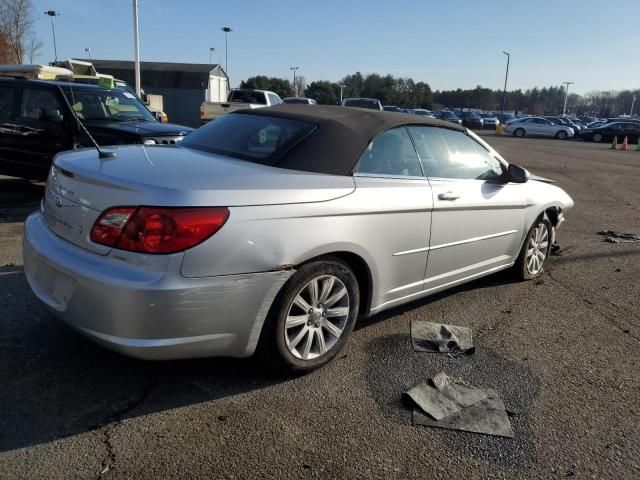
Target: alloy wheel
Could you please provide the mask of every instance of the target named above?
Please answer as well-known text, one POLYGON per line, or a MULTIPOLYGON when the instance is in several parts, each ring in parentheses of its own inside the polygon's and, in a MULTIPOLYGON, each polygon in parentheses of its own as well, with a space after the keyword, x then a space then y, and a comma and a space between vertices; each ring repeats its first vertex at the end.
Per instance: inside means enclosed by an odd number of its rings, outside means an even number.
POLYGON ((537 275, 542 269, 548 253, 549 247, 549 232, 546 224, 541 222, 535 227, 528 243, 526 257, 526 267, 529 274, 533 275, 537 275))
POLYGON ((603 137, 600 133, 597 133, 593 135, 593 138, 594 142, 599 142, 601 141, 603 137))
POLYGON ((321 275, 314 278, 298 292, 289 308, 285 322, 285 339, 287 348, 292 355, 303 360, 312 360, 325 354, 335 346, 347 326, 350 308, 350 300, 347 288, 340 279, 332 275, 321 275))

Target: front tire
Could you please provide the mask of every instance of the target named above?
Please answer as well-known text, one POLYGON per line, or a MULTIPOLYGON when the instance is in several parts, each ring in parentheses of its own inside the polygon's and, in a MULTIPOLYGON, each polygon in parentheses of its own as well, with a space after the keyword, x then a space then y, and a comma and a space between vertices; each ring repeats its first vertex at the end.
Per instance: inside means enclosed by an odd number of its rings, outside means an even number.
POLYGON ((514 135, 521 138, 525 136, 525 130, 521 128, 517 128, 514 132, 514 135))
POLYGON ((603 135, 599 133, 595 133, 592 138, 594 142, 601 142, 603 139, 603 135))
POLYGON ((523 280, 530 280, 538 277, 543 273, 545 262, 549 255, 551 243, 551 225, 549 221, 544 218, 536 221, 529 231, 526 237, 514 268, 517 277, 523 280))
POLYGON ((556 133, 555 138, 561 140, 565 140, 567 137, 567 132, 561 130, 556 133))
POLYGON ((358 282, 352 270, 345 262, 335 257, 324 257, 301 266, 285 285, 272 306, 262 332, 258 353, 277 370, 298 373, 306 373, 325 365, 343 349, 354 326, 358 313, 360 297, 358 282))

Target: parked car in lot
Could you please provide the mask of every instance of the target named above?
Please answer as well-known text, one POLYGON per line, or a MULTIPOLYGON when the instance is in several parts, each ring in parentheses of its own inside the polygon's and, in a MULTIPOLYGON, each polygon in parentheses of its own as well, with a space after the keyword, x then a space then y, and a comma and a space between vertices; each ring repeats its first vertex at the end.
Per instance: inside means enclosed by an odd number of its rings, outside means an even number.
POLYGON ((133 95, 119 88, 109 89, 91 85, 55 81, 29 80, 0 77, 0 174, 36 179, 46 179, 54 155, 62 151, 87 147, 93 145, 76 120, 75 113, 100 145, 133 144, 174 144, 179 142, 193 129, 185 126, 158 122, 153 114, 133 95))
POLYGON ((435 118, 432 112, 432 111, 425 109, 413 109, 412 108, 411 113, 415 115, 419 115, 428 117, 435 118))
POLYGON ((610 122, 594 128, 587 128, 580 132, 580 137, 586 140, 591 140, 595 142, 610 141, 617 137, 619 142, 623 141, 624 137, 627 137, 629 142, 633 143, 637 143, 640 136, 640 123, 628 122, 610 122))
POLYGON ((563 140, 574 136, 574 130, 570 127, 561 124, 557 124, 543 117, 528 117, 510 121, 505 126, 505 133, 512 134, 517 137, 532 136, 540 136, 551 137, 563 140))
POLYGON ((147 359, 166 359, 219 355, 245 357, 257 352, 270 362, 299 372, 321 367, 342 349, 358 317, 364 317, 513 266, 519 278, 530 279, 541 275, 558 226, 573 202, 562 189, 508 162, 472 132, 452 124, 415 116, 325 106, 281 105, 274 108, 238 111, 221 117, 189 135, 180 146, 134 146, 113 148, 116 157, 103 162, 92 149, 58 154, 50 172, 41 209, 26 220, 23 241, 24 271, 34 294, 60 318, 100 344, 124 354, 147 359))
POLYGON ((476 112, 466 111, 461 111, 458 115, 461 120, 463 125, 468 128, 473 129, 483 129, 484 125, 484 121, 476 112))
POLYGON ((462 125, 462 120, 454 113, 450 111, 444 110, 439 111, 435 112, 435 117, 438 119, 453 123, 455 124, 462 125))
POLYGON ((203 125, 216 118, 227 113, 242 109, 252 109, 269 107, 275 105, 281 104, 282 100, 275 92, 263 90, 247 89, 234 89, 229 92, 227 102, 208 102, 206 101, 201 104, 200 112, 201 122, 203 125))
POLYGON ((505 112, 504 114, 502 113, 497 113, 496 116, 500 123, 504 125, 511 121, 518 120, 518 116, 517 118, 515 114, 505 112))
POLYGON ((301 97, 287 97, 283 99, 282 98, 282 103, 289 104, 304 104, 317 105, 317 101, 313 99, 309 98, 301 97))
POLYGON ((495 130, 496 128, 500 123, 496 115, 497 114, 489 113, 482 113, 480 114, 479 114, 483 121, 483 128, 493 129, 495 130))
POLYGON ((577 135, 581 129, 581 127, 577 125, 568 118, 559 116, 551 116, 550 115, 542 117, 557 125, 563 125, 572 129, 575 135, 577 135))
POLYGON ((384 111, 395 112, 397 113, 402 111, 402 109, 401 108, 397 106, 392 106, 386 105, 382 107, 384 111))
POLYGON ((345 98, 341 103, 342 106, 349 107, 363 108, 377 110, 383 111, 383 107, 380 101, 376 99, 366 98, 345 98))

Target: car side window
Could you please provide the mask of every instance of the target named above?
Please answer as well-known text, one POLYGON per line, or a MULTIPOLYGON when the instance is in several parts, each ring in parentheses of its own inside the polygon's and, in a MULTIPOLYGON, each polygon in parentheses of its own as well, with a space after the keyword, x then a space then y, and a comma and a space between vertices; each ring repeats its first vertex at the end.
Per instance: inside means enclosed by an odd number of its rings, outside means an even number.
POLYGON ((407 131, 404 127, 396 127, 379 134, 371 141, 359 159, 357 173, 394 176, 422 176, 422 172, 417 155, 407 131))
POLYGON ((10 119, 12 115, 14 107, 14 101, 16 92, 14 87, 8 86, 0 86, 0 121, 5 121, 10 119))
POLYGON ((25 88, 23 92, 20 112, 20 116, 28 119, 45 121, 50 120, 54 117, 56 112, 60 116, 63 111, 62 104, 56 92, 48 89, 25 88))
POLYGON ((271 105, 276 105, 282 103, 280 99, 275 95, 270 93, 266 94, 268 95, 270 102, 271 105))
POLYGON ((447 146, 441 133, 441 129, 437 127, 423 126, 409 126, 408 128, 417 150, 425 177, 441 177, 440 173, 441 165, 445 164, 449 154, 447 148, 447 146))
POLYGON ((503 172, 501 163, 476 141, 472 138, 463 132, 441 128, 441 132, 444 141, 447 147, 448 155, 439 165, 439 177, 444 178, 485 180, 492 179, 496 179, 502 176, 503 172))

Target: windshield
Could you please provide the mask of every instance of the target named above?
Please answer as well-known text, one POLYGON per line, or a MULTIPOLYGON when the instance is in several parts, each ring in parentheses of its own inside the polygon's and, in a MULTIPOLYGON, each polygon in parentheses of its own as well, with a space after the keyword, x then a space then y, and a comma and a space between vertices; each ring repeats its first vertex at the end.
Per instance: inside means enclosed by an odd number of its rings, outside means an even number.
POLYGON ((228 114, 219 117, 192 133, 182 141, 181 146, 230 156, 268 165, 274 163, 270 160, 290 148, 315 129, 316 125, 312 123, 260 115, 242 114, 228 114))
POLYGON ((80 119, 92 121, 143 121, 156 122, 155 118, 139 100, 132 94, 127 91, 119 89, 80 89, 64 88, 63 90, 69 102, 80 119))
POLYGON ((458 118, 456 115, 451 112, 444 111, 446 112, 441 112, 440 117, 446 119, 454 119, 458 118))
POLYGON ((235 90, 230 93, 229 102, 239 102, 244 103, 265 105, 267 104, 266 99, 264 92, 261 92, 249 90, 235 90))

